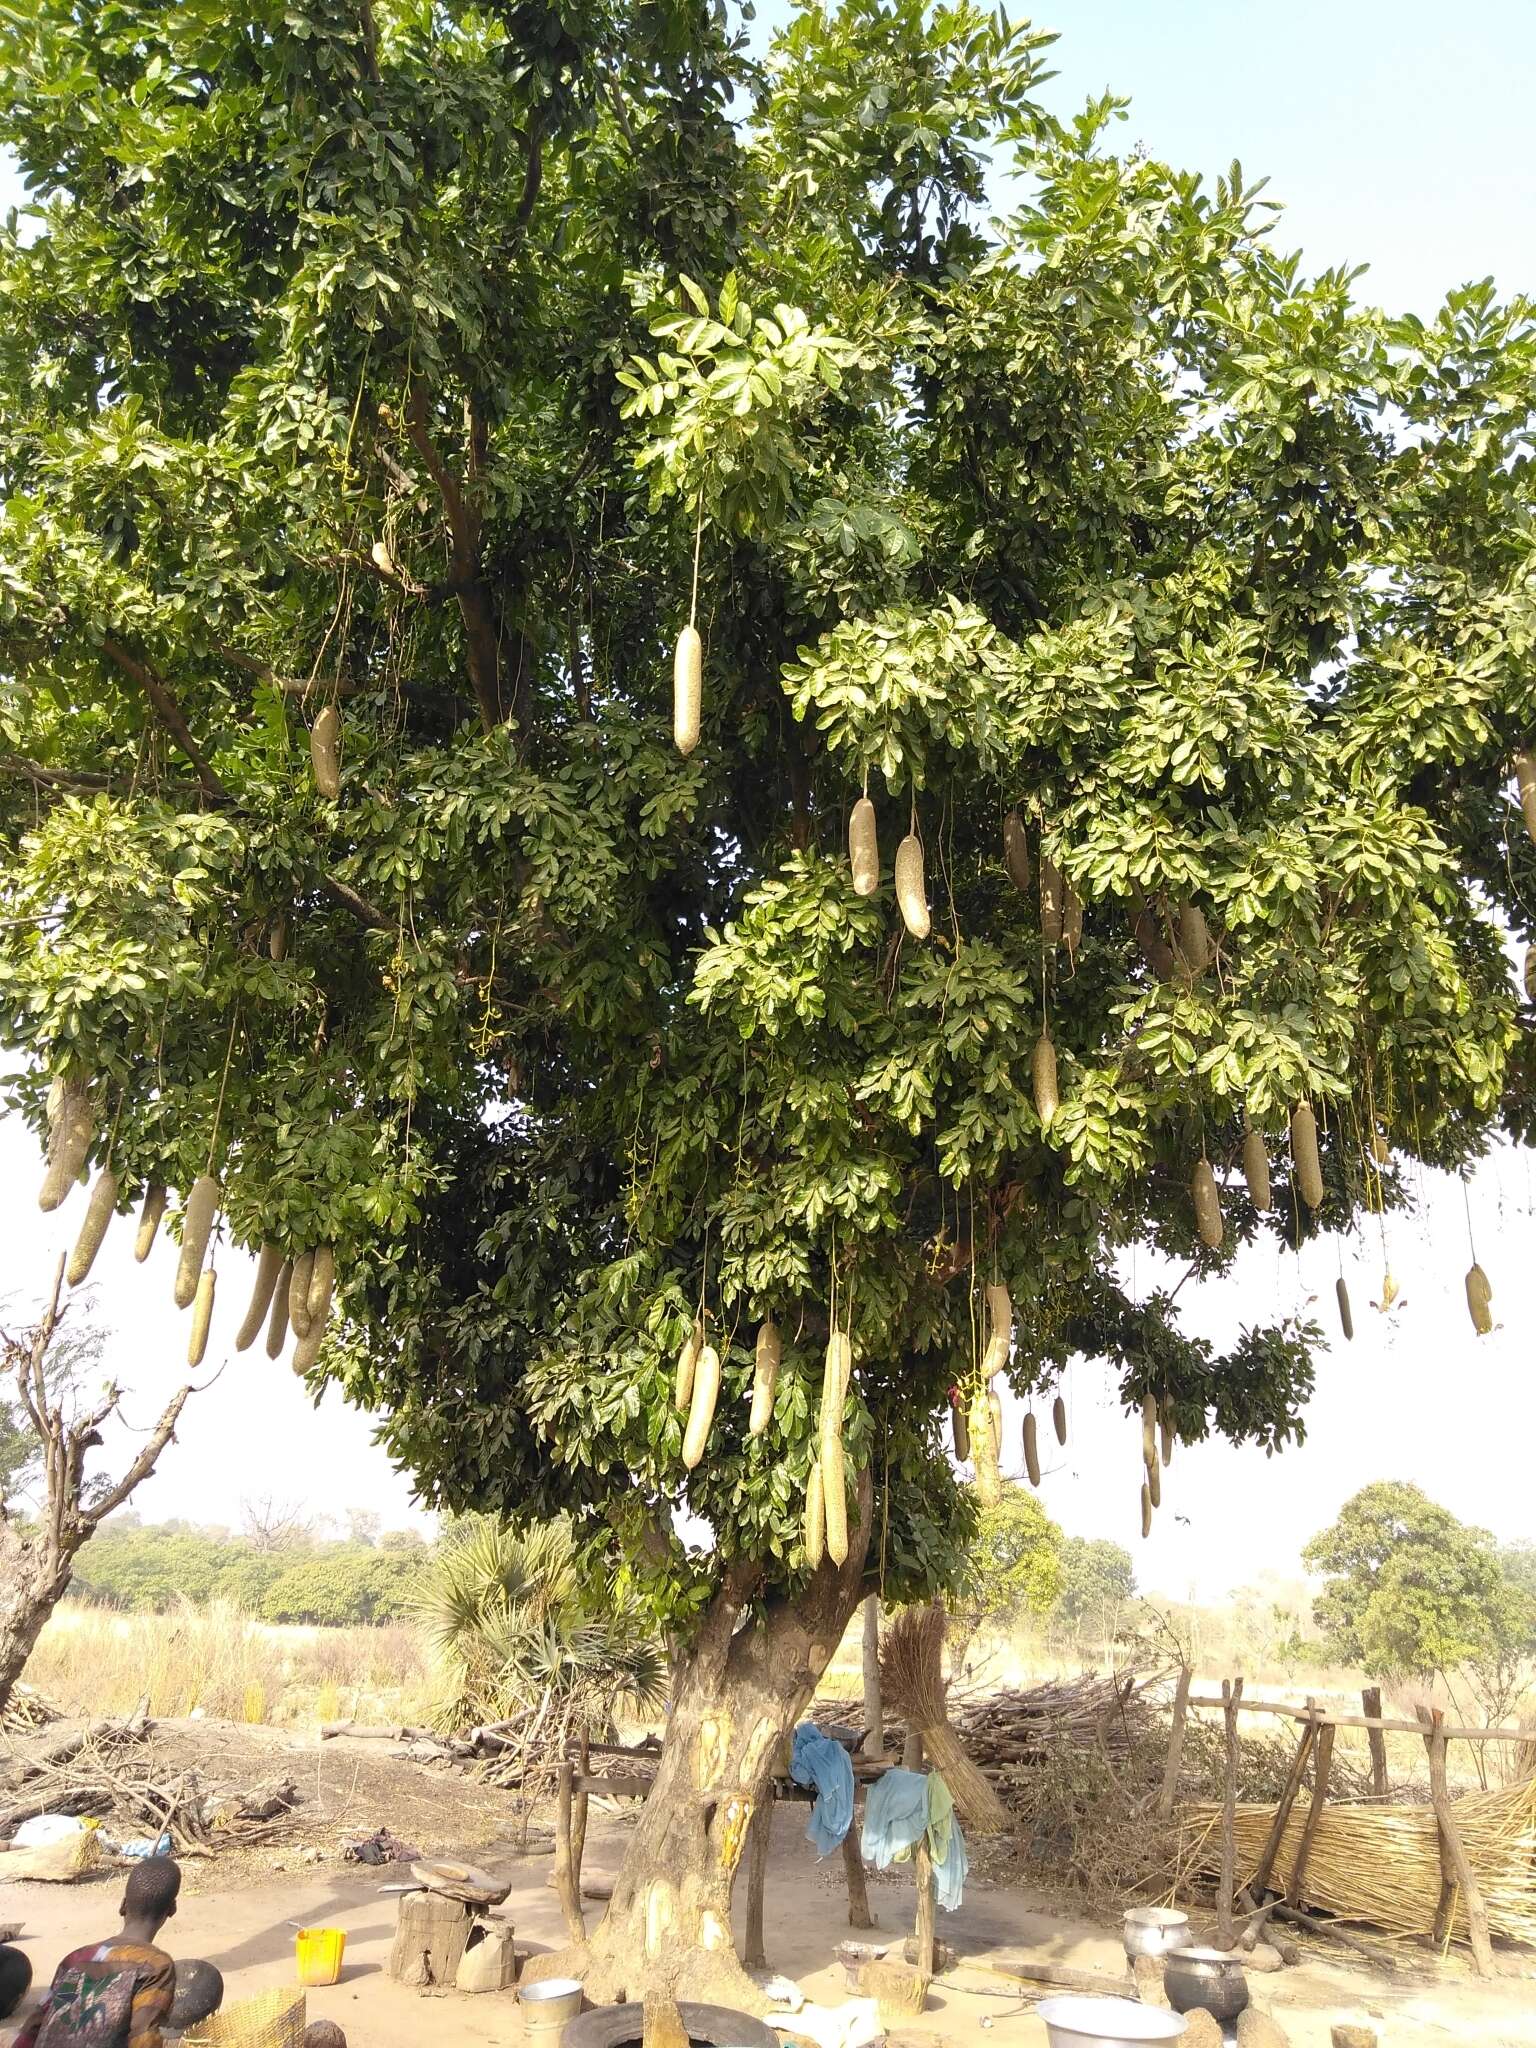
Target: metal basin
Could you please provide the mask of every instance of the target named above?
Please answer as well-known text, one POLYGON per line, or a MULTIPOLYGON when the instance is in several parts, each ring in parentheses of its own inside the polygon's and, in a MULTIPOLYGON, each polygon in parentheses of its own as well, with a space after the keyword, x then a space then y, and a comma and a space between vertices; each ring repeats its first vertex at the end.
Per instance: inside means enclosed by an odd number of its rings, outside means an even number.
POLYGON ((1222 2023, 1236 2018, 1249 2004, 1249 1994, 1241 1958, 1216 1949, 1192 1947, 1171 1951, 1164 1959, 1164 1987, 1172 2008, 1181 2013, 1203 2008, 1222 2023))
POLYGON ((1060 1996, 1043 2000, 1035 2009, 1047 2028, 1049 2048, 1139 2048, 1139 2044, 1177 2040, 1185 2031, 1185 2019, 1174 2013, 1121 1998, 1090 1996, 1060 1996))
POLYGON ((526 2009, 527 2022, 553 2027, 576 2017, 582 2011, 583 1993, 581 1982, 573 1979, 550 1978, 519 1987, 519 2001, 526 2009))
POLYGON ((1123 1916, 1123 1945, 1129 1959, 1145 1956, 1157 1957, 1188 1945, 1190 1929, 1188 1915, 1180 1910, 1166 1907, 1143 1907, 1128 1910, 1123 1916))

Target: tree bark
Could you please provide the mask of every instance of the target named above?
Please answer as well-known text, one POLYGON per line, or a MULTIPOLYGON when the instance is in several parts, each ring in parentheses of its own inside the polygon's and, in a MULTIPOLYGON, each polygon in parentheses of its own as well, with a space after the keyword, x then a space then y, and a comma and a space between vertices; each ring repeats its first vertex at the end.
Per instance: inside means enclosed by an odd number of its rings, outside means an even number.
POLYGON ((4 1706, 54 1608, 65 1593, 72 1578, 72 1557, 56 1561, 34 1551, 9 1522, 0 1520, 0 1709, 4 1706))
POLYGON ((604 1920, 585 1942, 531 1963, 531 1980, 575 1974, 597 2004, 658 1996, 726 2005, 760 2015, 767 2003, 737 1958, 732 1937, 731 1898, 735 1875, 759 1808, 771 1799, 770 1781, 782 1742, 808 1704, 863 1595, 863 1569, 871 1520, 868 1472, 859 1479, 857 1518, 842 1567, 827 1559, 797 1599, 769 1598, 747 1622, 741 1619, 757 1589, 758 1567, 741 1559, 725 1567, 721 1588, 679 1663, 667 1732, 652 1792, 640 1812, 604 1920))

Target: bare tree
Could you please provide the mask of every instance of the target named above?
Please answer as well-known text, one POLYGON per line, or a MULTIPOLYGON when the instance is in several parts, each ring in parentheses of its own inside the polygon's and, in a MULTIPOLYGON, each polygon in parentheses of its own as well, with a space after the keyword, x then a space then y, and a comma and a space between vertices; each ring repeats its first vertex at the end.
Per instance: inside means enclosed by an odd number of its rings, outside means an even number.
POLYGON ((244 1498, 241 1503, 243 1535, 252 1548, 260 1552, 276 1552, 303 1547, 312 1540, 315 1525, 298 1504, 279 1500, 271 1496, 244 1498))
POLYGON ((120 1508, 155 1468, 193 1388, 185 1384, 171 1397, 126 1472, 116 1482, 102 1475, 86 1477, 86 1456, 102 1444, 101 1426, 119 1411, 123 1391, 109 1379, 90 1400, 79 1391, 79 1368, 98 1357, 101 1344, 95 1334, 60 1338, 69 1311, 59 1305, 65 1264, 61 1258, 44 1314, 34 1327, 16 1334, 0 1328, 0 1377, 14 1394, 14 1418, 36 1452, 17 1471, 39 1468, 41 1495, 35 1516, 22 1517, 12 1486, 0 1498, 0 1711, 4 1707, 48 1617, 69 1586, 75 1557, 103 1520, 120 1508))

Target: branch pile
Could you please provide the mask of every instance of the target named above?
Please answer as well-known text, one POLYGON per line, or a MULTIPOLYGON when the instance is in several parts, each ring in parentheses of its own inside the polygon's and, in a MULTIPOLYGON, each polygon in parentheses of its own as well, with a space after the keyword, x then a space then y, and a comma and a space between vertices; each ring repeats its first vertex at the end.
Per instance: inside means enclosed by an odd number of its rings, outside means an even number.
POLYGON ((292 1825, 291 1814, 300 1797, 292 1780, 278 1779, 253 1788, 236 1789, 209 1785, 195 1768, 176 1769, 173 1760, 149 1752, 147 1738, 153 1726, 141 1712, 125 1722, 99 1721, 74 1729, 26 1756, 16 1756, 0 1776, 0 1837, 9 1840, 21 1823, 47 1813, 100 1819, 124 1836, 170 1834, 177 1853, 210 1854, 221 1846, 250 1846, 275 1839, 292 1825))

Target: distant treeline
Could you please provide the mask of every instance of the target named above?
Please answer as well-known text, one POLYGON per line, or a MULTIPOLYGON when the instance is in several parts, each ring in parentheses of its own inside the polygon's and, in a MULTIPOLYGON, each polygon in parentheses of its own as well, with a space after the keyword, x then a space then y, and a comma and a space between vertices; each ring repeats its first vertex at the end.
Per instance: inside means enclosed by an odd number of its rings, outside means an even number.
POLYGON ((264 1621, 339 1626, 387 1622, 407 1615, 431 1549, 415 1536, 390 1534, 377 1543, 354 1540, 328 1542, 302 1537, 265 1549, 247 1537, 175 1523, 142 1526, 132 1517, 106 1524, 79 1555, 70 1592, 74 1598, 130 1611, 170 1611, 185 1602, 200 1606, 223 1600, 264 1621))

